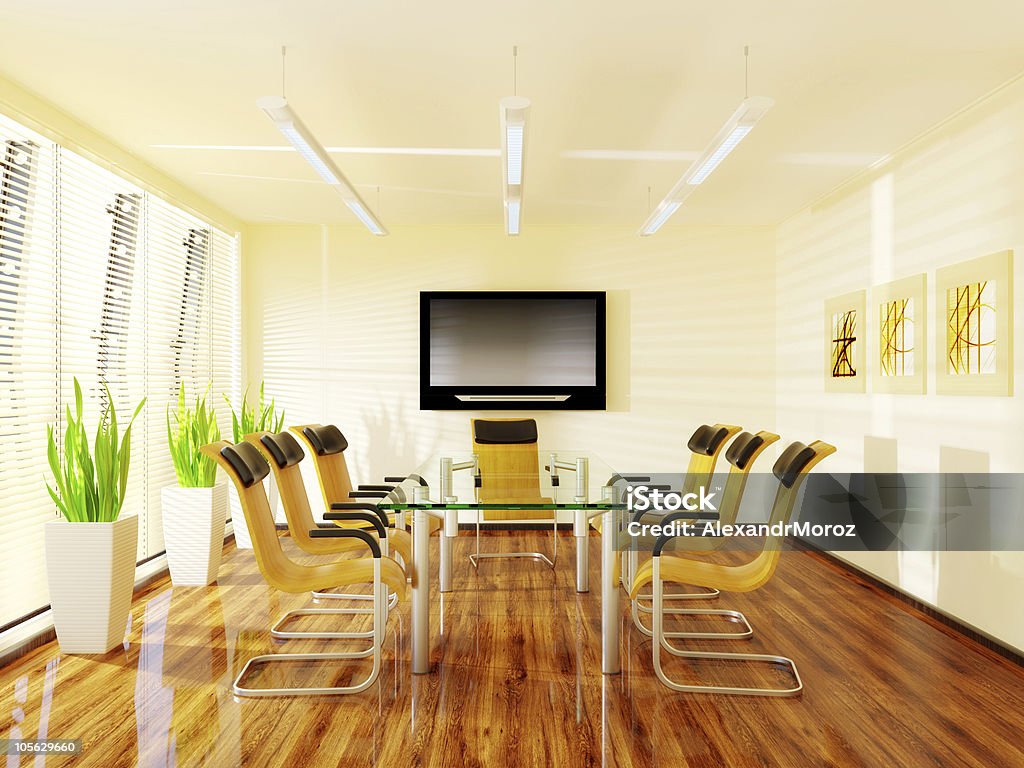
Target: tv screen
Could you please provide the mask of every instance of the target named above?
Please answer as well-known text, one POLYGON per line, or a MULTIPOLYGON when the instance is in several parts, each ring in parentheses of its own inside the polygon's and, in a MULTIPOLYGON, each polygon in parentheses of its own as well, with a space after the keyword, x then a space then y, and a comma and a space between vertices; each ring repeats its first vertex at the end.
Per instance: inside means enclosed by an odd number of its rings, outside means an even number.
POLYGON ((605 391, 605 294, 601 292, 425 292, 421 294, 421 407, 425 409, 471 408, 512 409, 541 408, 604 409, 605 391))

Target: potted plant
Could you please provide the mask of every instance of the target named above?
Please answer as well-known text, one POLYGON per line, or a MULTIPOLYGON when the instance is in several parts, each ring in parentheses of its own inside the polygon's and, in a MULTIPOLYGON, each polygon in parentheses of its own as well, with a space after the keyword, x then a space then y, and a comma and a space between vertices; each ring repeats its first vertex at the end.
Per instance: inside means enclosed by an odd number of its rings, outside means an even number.
POLYGON ((62 452, 58 449, 54 425, 48 426, 48 462, 54 478, 54 485, 46 484, 50 496, 65 519, 46 523, 45 547, 51 608, 59 646, 64 653, 104 654, 123 642, 132 598, 137 557, 138 516, 119 517, 127 486, 131 446, 131 427, 146 401, 140 402, 120 440, 116 412, 109 390, 92 447, 84 425, 82 389, 75 378, 75 411, 66 406, 66 423, 62 452))
POLYGON ((173 586, 205 586, 216 580, 221 558, 227 512, 227 491, 225 483, 216 484, 216 464, 200 452, 201 446, 220 440, 220 432, 212 405, 207 405, 206 394, 196 397, 193 407, 186 406, 184 383, 180 387, 172 423, 172 412, 169 405, 166 414, 168 443, 178 482, 176 486, 164 487, 161 492, 162 523, 168 564, 173 586))
MULTIPOLYGON (((248 387, 243 395, 240 412, 236 412, 226 394, 224 399, 232 410, 232 424, 233 440, 237 445, 247 435, 260 431, 278 432, 282 430, 285 416, 283 409, 278 413, 273 398, 268 405, 265 400, 264 384, 261 380, 258 401, 255 405, 248 404, 248 387)), ((230 494, 231 517, 233 521, 236 547, 244 549, 252 549, 252 542, 237 494, 230 494)), ((283 514, 279 509, 277 491, 273 476, 267 478, 268 499, 276 522, 284 522, 283 514)))

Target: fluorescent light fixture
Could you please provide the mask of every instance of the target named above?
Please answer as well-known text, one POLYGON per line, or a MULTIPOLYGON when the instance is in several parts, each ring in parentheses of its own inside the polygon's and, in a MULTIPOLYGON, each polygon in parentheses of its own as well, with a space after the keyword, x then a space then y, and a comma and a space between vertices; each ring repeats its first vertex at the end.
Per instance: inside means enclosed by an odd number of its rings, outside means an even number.
POLYGON ((656 209, 649 222, 649 224, 645 224, 644 230, 642 234, 651 234, 659 229, 678 209, 682 205, 681 201, 666 202, 664 200, 656 209))
POLYGON ((503 195, 506 231, 508 235, 519 235, 520 226, 524 173, 525 147, 526 143, 526 117, 531 102, 523 97, 514 96, 503 98, 499 104, 502 140, 503 195))
POLYGON ((697 185, 703 182, 719 164, 723 161, 751 130, 752 126, 748 125, 741 125, 733 129, 723 143, 701 165, 687 183, 691 185, 697 185))
POLYGON ((305 159, 321 178, 341 195, 346 204, 366 227, 375 235, 387 235, 386 230, 334 163, 324 148, 290 107, 284 97, 265 97, 258 100, 257 104, 270 118, 281 133, 303 159, 305 159))
POLYGON ((744 100, 739 107, 718 132, 710 144, 692 164, 677 183, 650 215, 641 228, 639 233, 644 236, 654 234, 678 209, 694 188, 704 182, 711 174, 749 133, 757 123, 774 103, 772 99, 765 97, 751 97, 744 100))
POLYGON ((375 235, 385 235, 387 233, 373 215, 358 200, 346 199, 345 203, 365 226, 375 235))
POLYGON ((511 199, 505 203, 506 215, 506 224, 507 234, 512 235, 518 235, 520 228, 520 215, 521 207, 519 199, 511 199))
POLYGON ((507 148, 507 177, 509 185, 522 185, 522 178, 524 123, 506 126, 507 148))

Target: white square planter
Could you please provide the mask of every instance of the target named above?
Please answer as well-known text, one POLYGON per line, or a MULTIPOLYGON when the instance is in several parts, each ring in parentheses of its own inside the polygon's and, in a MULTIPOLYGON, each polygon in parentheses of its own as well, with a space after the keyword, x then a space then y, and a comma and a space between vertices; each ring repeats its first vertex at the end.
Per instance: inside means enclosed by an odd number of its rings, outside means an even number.
POLYGON ((176 586, 205 586, 216 580, 220 565, 227 512, 227 486, 222 483, 209 488, 183 488, 176 486, 164 487, 161 492, 161 507, 165 546, 172 584, 176 586))
MULTIPOLYGON (((253 549, 250 533, 247 526, 237 491, 233 487, 230 496, 230 508, 236 547, 240 549, 253 549)), ((274 515, 275 523, 286 523, 283 507, 279 504, 279 496, 274 478, 271 473, 264 482, 270 508, 274 515)))
POLYGON ((129 516, 110 523, 88 523, 57 520, 46 523, 45 544, 50 601, 58 641, 62 652, 72 654, 100 654, 108 652, 123 642, 132 599, 137 555, 138 516, 129 516))

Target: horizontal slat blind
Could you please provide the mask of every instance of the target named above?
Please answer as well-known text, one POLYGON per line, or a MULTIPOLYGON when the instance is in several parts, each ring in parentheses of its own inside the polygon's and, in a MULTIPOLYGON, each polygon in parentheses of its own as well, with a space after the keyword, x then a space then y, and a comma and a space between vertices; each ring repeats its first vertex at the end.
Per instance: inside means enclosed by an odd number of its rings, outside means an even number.
MULTIPOLYGON (((58 149, 59 185, 58 253, 59 303, 58 339, 61 377, 59 403, 74 403, 73 379, 77 377, 83 390, 90 441, 107 401, 105 386, 109 389, 118 417, 118 428, 123 432, 135 406, 145 397, 145 341, 146 321, 143 264, 140 253, 143 190, 68 150, 58 149)), ((122 515, 140 514, 144 509, 145 445, 144 423, 133 429, 131 470, 122 515)), ((140 525, 138 557, 144 558, 148 549, 144 525, 140 525)))
POLYGON ((191 398, 208 387, 223 432, 230 433, 230 417, 223 396, 239 399, 241 359, 238 240, 90 161, 0 116, 0 483, 0 583, 18 588, 0 590, 0 628, 47 605, 44 523, 58 516, 47 492, 46 428, 53 423, 62 437, 65 405, 74 405, 73 378, 77 376, 83 388, 88 429, 94 431, 110 390, 122 432, 136 404, 145 396, 148 405, 134 426, 129 486, 122 515, 140 515, 139 560, 163 551, 159 490, 176 482, 166 440, 166 412, 183 380, 191 398))
MULTIPOLYGON (((211 258, 210 281, 211 374, 215 396, 213 400, 222 437, 228 440, 232 439, 231 408, 226 400, 225 394, 235 408, 239 408, 241 400, 241 316, 240 267, 237 238, 213 229, 210 238, 210 252, 211 258)), ((221 481, 228 482, 222 476, 221 481)))
POLYGON ((55 160, 53 144, 0 116, 0 458, 0 585, 0 626, 49 602, 42 570, 44 558, 43 524, 54 517, 54 506, 48 498, 43 483, 47 473, 46 425, 55 420, 57 397, 56 283, 55 250, 55 160))

